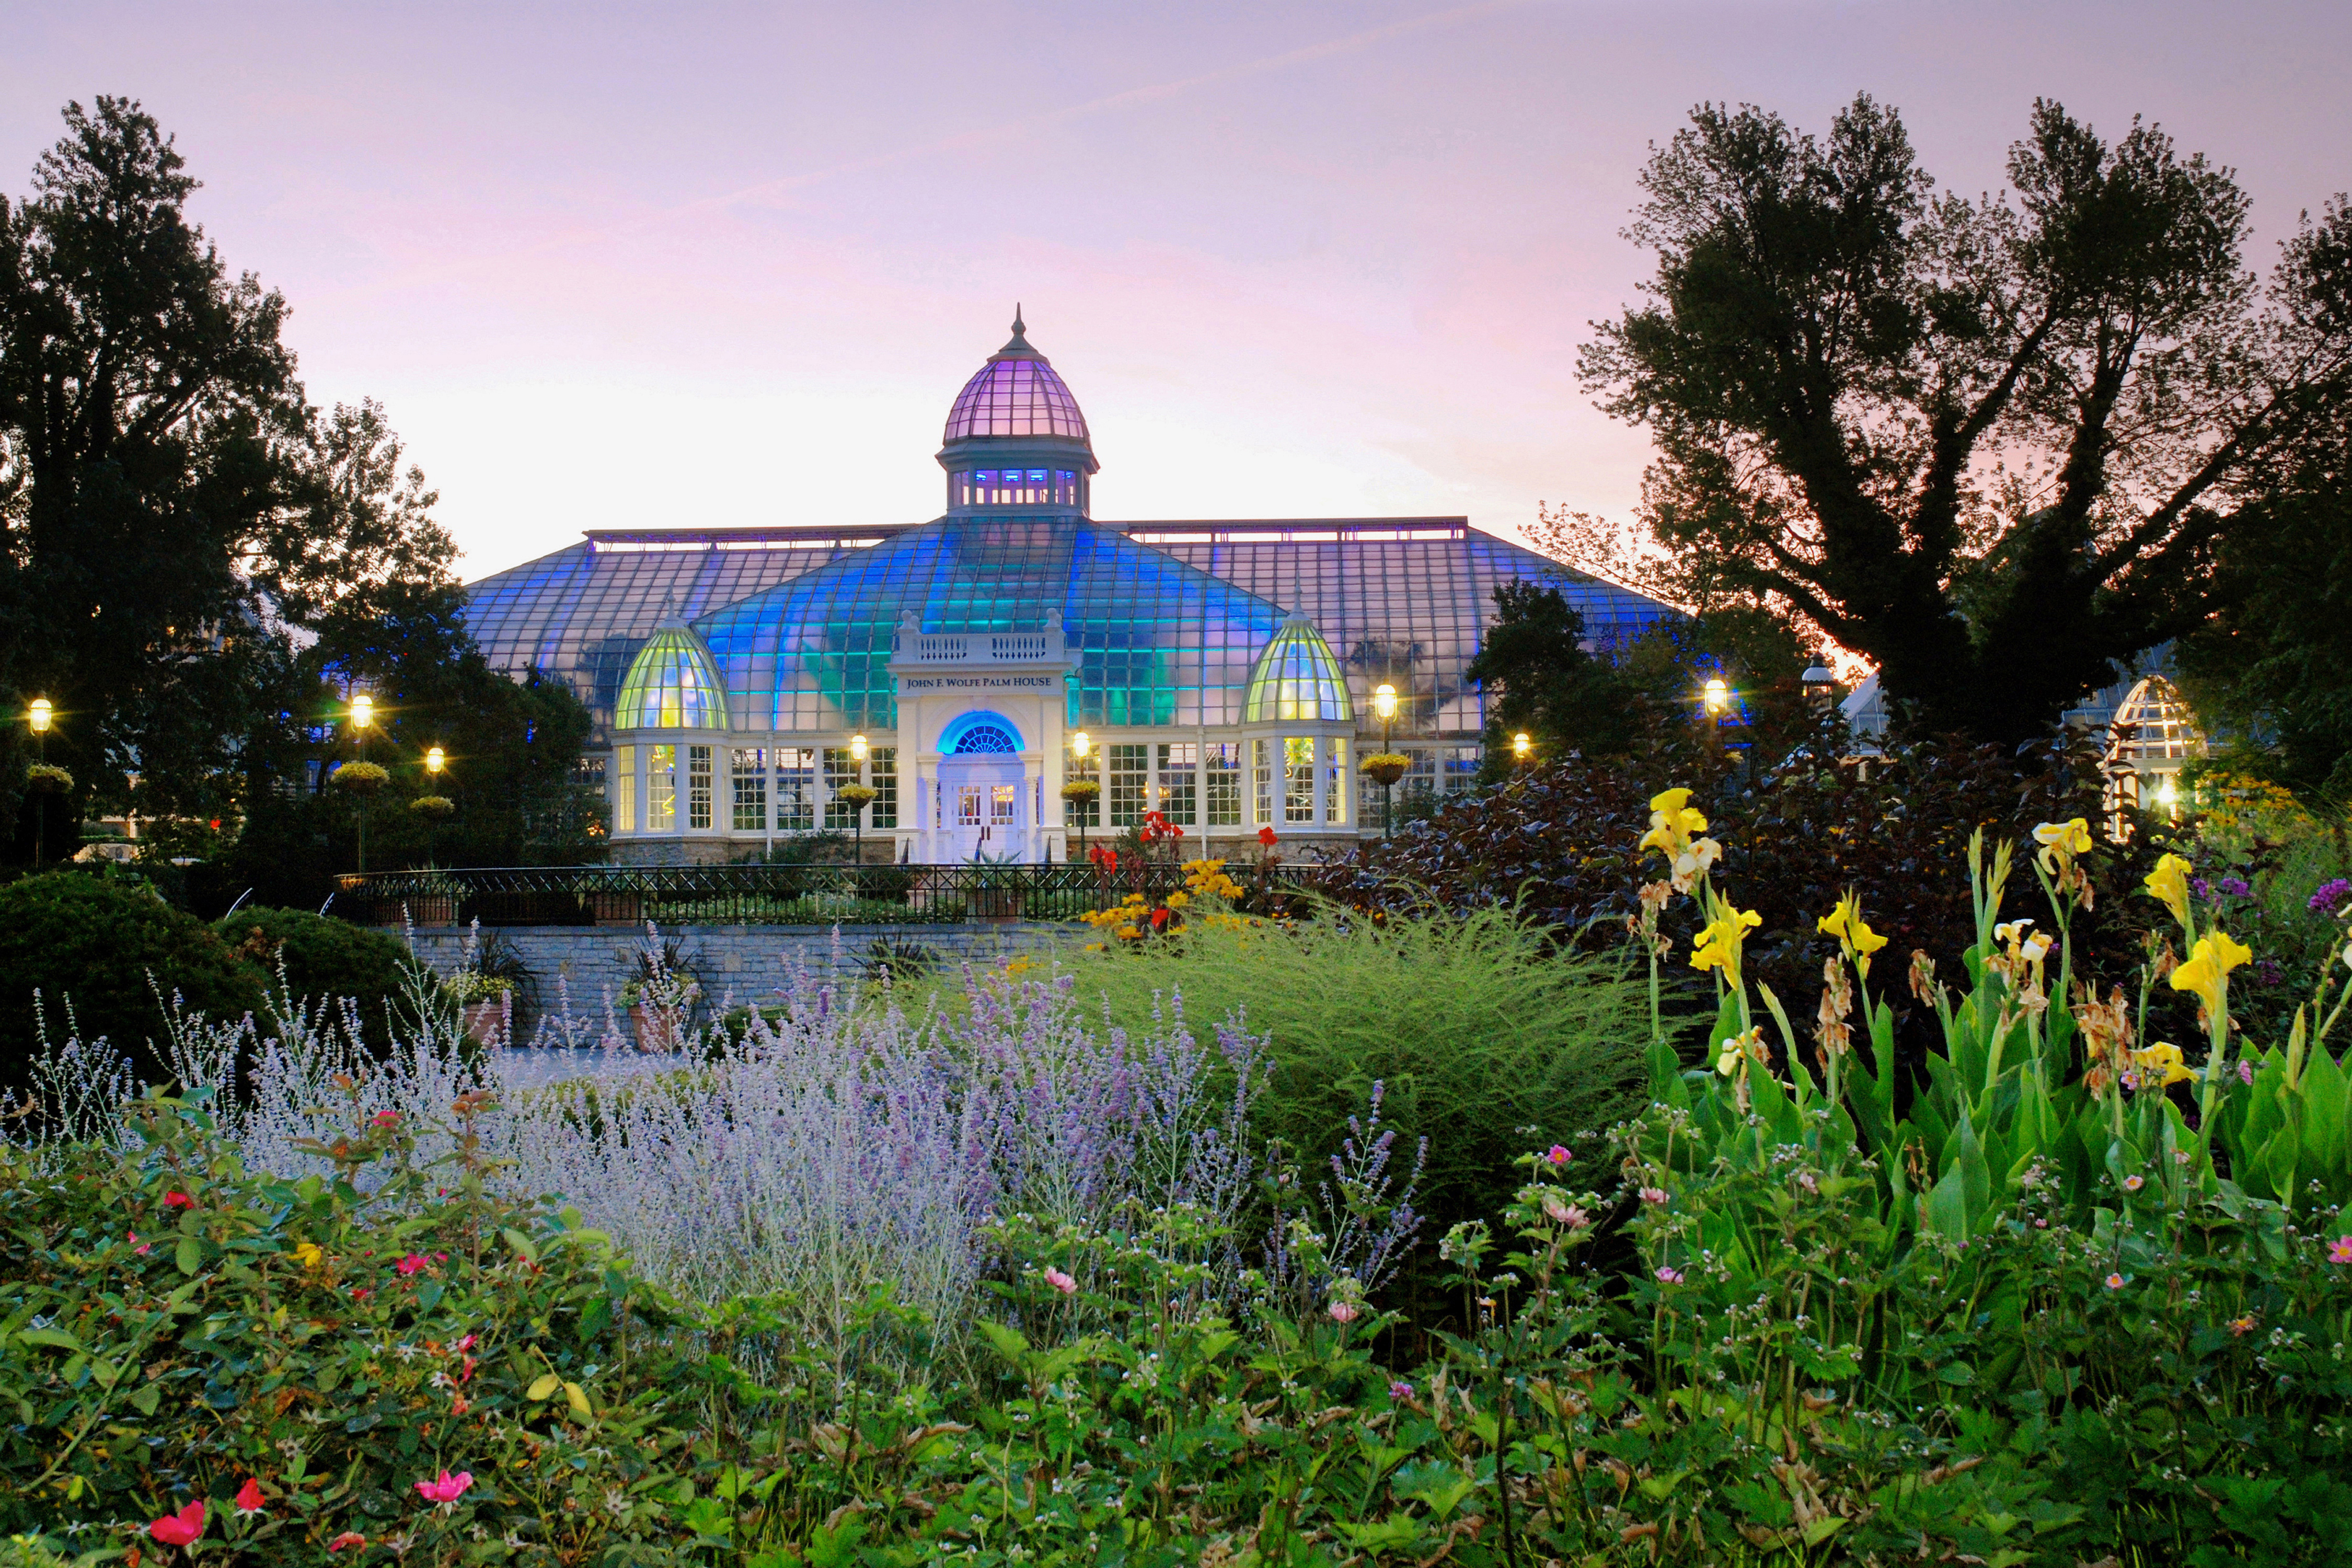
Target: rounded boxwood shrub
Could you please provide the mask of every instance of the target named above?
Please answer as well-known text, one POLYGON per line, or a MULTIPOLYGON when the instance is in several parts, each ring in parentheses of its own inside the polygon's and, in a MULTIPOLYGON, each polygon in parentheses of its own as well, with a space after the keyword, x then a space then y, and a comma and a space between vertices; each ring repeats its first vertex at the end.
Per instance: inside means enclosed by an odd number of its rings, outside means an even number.
POLYGON ((356 1004, 364 1045, 381 1054, 393 1036, 387 1010, 400 1002, 411 957, 404 942, 389 933, 305 910, 247 907, 220 921, 215 928, 237 953, 261 969, 275 992, 282 958, 286 987, 295 1000, 314 1008, 320 1001, 332 1001, 334 1016, 341 1020, 344 998, 356 1004))
POLYGON ((263 1005, 261 976, 202 921, 167 904, 151 886, 137 878, 76 869, 25 878, 0 889, 0 1082, 13 1098, 27 1087, 29 1060, 39 1047, 34 993, 38 990, 50 1041, 61 1044, 70 1031, 89 1042, 103 1036, 152 1084, 165 1080, 166 1021, 163 999, 178 994, 187 1007, 216 1019, 235 1019, 263 1005))

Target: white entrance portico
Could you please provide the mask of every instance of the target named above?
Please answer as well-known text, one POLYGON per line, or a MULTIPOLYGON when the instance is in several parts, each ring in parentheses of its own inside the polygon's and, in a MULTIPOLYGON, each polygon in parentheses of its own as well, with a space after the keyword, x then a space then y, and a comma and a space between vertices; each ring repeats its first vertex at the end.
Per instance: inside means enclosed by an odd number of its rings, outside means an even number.
POLYGON ((916 862, 942 864, 975 859, 1032 863, 1067 858, 1059 809, 1068 660, 1059 611, 1050 611, 1041 631, 925 634, 911 612, 901 619, 887 668, 895 684, 901 762, 909 792, 900 833, 916 862))

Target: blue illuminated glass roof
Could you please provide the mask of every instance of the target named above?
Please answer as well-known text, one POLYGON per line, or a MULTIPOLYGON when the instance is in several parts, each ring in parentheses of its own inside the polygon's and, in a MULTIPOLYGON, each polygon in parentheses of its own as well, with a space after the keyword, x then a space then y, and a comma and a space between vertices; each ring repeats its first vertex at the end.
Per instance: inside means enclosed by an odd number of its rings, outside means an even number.
POLYGON ((1240 722, 1244 694, 1258 654, 1284 620, 1280 608, 1097 523, 1068 516, 945 519, 914 529, 703 617, 695 623, 717 658, 738 725, 798 732, 896 726, 895 691, 887 665, 901 616, 911 613, 927 634, 1038 631, 1056 609, 1075 667, 1070 676, 1069 722, 1104 726, 1226 725, 1240 722))
POLYGON ((1288 608, 1306 615, 1333 651, 1360 716, 1376 683, 1392 682, 1402 695, 1396 736, 1475 738, 1485 721, 1482 695, 1462 677, 1494 612, 1493 587, 1512 579, 1554 583, 1584 616, 1588 634, 1603 647, 1628 642, 1674 610, 1629 590, 1580 574, 1454 517, 1158 522, 959 521, 966 532, 949 542, 938 523, 864 528, 674 529, 604 533, 469 586, 467 624, 492 666, 519 678, 535 668, 566 682, 609 726, 625 670, 671 605, 716 642, 723 620, 731 649, 720 661, 740 725, 757 703, 804 731, 886 726, 888 647, 899 603, 921 615, 926 630, 1034 629, 1056 602, 1081 657, 1079 721, 1088 725, 1240 723, 1252 668, 1288 608), (782 668, 740 611, 764 595, 768 604, 808 578, 799 602, 814 616, 782 668))

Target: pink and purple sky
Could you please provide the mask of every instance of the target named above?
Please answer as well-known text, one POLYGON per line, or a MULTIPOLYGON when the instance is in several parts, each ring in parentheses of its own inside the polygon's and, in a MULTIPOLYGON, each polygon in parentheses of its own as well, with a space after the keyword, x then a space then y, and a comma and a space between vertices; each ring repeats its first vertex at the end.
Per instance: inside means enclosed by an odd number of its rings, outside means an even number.
POLYGON ((1549 500, 1624 519, 1636 499, 1647 442, 1594 411, 1572 372, 1589 322, 1633 299, 1645 259, 1620 237, 1647 142, 1670 137, 1698 100, 1757 101, 1815 131, 1859 89, 1898 106, 1938 180, 1967 192, 1999 187, 2004 151, 2039 93, 2118 134, 2137 111, 2240 173, 2253 197, 2260 266, 2301 209, 2352 184, 2352 5, 2309 3, 1643 3, 1007 5, 49 4, 16 0, 0 55, 0 188, 21 193, 67 100, 110 92, 142 99, 205 183, 193 207, 230 263, 282 289, 313 400, 382 399, 433 483, 472 578, 572 542, 583 528, 922 521, 942 504, 933 452, 955 390, 1003 338, 1014 301, 1087 411, 1101 463, 1095 510, 1114 519, 1458 513, 1507 532, 1549 500))

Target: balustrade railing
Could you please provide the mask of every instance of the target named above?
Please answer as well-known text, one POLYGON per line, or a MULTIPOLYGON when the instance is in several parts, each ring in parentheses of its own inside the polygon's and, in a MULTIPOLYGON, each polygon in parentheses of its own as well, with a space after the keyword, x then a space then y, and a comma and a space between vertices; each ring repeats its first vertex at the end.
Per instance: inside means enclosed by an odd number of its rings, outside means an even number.
MULTIPOLYGON (((1157 900, 1183 886, 1183 872, 1173 865, 1129 866, 1107 876, 1089 865, 803 865, 733 864, 714 866, 499 868, 369 873, 343 877, 329 911, 359 923, 524 925, 748 924, 863 925, 952 923, 978 921, 1063 921, 1118 903, 1131 891, 1157 900)), ((1289 891, 1304 889, 1306 867, 1297 876, 1277 869, 1275 879, 1289 891)))

